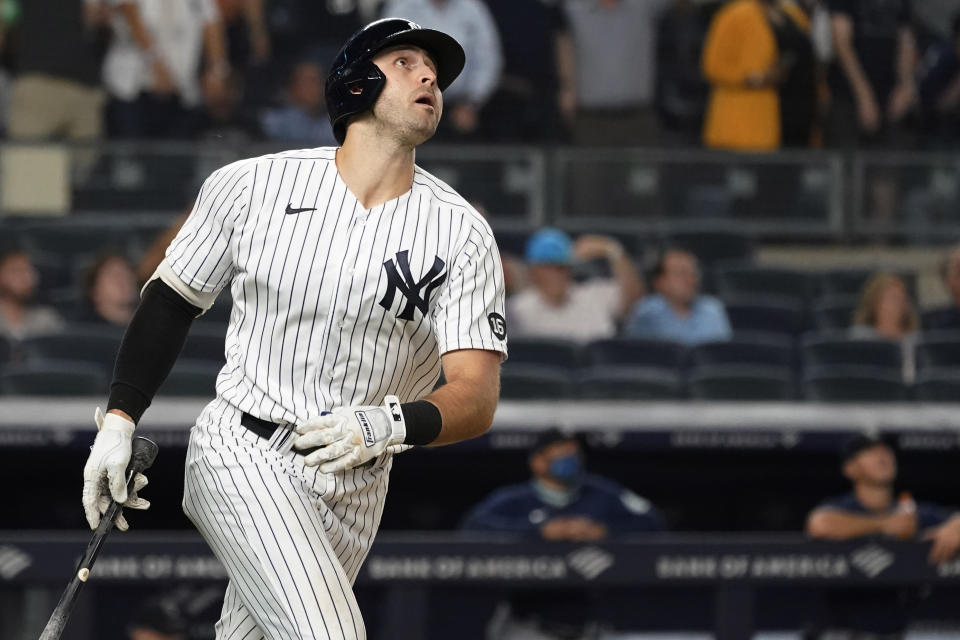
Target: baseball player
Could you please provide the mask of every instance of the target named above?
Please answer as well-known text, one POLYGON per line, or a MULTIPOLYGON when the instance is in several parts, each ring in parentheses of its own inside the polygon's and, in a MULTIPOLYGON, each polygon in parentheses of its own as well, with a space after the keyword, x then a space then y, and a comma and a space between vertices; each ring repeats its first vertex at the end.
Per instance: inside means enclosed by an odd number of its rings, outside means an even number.
POLYGON ((230 576, 216 638, 357 640, 367 636, 351 587, 373 540, 381 517, 393 455, 411 446, 449 444, 482 434, 491 424, 499 393, 499 367, 506 354, 503 274, 497 247, 488 225, 457 192, 414 164, 415 148, 433 135, 443 111, 442 93, 464 67, 464 51, 452 37, 401 19, 375 21, 352 36, 338 54, 325 84, 329 115, 340 147, 299 150, 238 161, 213 173, 204 183, 193 211, 148 284, 118 352, 106 416, 97 412, 98 431, 84 473, 83 503, 90 526, 95 528, 110 498, 143 509, 145 501, 124 490, 122 472, 129 459, 133 429, 175 361, 193 318, 209 308, 219 291, 229 284, 234 303, 225 344, 226 363, 217 380, 216 395, 192 428, 187 455, 183 506, 230 576), (447 383, 434 390, 442 368, 447 383))

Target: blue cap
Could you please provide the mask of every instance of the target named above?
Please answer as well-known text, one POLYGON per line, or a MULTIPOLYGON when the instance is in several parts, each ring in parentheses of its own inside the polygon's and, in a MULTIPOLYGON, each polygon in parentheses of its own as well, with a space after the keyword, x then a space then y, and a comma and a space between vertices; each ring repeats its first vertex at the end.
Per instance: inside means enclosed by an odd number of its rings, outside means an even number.
POLYGON ((560 229, 552 228, 545 228, 532 235, 526 245, 525 259, 530 264, 548 264, 571 265, 573 256, 573 244, 570 236, 560 229))

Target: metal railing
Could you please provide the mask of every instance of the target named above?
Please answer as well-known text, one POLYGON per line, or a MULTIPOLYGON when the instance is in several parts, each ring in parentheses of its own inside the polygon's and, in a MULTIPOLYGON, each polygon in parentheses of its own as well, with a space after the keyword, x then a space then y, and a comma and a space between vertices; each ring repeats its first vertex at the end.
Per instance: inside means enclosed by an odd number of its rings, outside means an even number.
MULTIPOLYGON (((756 236, 834 239, 885 236, 920 241, 948 239, 960 233, 960 154, 863 152, 847 155, 832 151, 789 151, 766 154, 739 154, 693 149, 617 149, 516 146, 457 146, 428 144, 417 152, 418 163, 455 188, 482 211, 496 228, 524 231, 550 223, 578 229, 649 233, 722 224, 756 236)), ((235 141, 153 142, 106 142, 95 145, 0 145, 0 209, 11 216, 30 204, 31 195, 76 215, 180 212, 191 204, 203 179, 218 167, 238 159, 284 150, 277 144, 243 144, 235 141), (39 150, 49 153, 24 155, 23 150, 39 150), (68 193, 60 198, 58 189, 66 187, 68 193)))

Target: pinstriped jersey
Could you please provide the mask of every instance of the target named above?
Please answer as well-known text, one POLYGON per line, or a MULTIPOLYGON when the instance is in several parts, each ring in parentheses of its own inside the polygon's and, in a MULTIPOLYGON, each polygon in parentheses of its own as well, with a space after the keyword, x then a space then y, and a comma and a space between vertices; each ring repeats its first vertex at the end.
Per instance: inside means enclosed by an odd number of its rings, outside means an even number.
POLYGON ((204 183, 193 210, 166 253, 166 261, 184 282, 195 290, 215 293, 229 284, 233 302, 225 346, 226 364, 217 379, 217 395, 241 410, 270 421, 299 422, 341 405, 381 404, 385 394, 395 394, 403 401, 417 400, 430 392, 440 376, 440 354, 459 349, 484 349, 506 353, 503 271, 497 247, 488 223, 450 187, 417 166, 411 190, 371 209, 364 209, 342 180, 335 165, 335 147, 292 151, 239 161, 215 171, 204 183))

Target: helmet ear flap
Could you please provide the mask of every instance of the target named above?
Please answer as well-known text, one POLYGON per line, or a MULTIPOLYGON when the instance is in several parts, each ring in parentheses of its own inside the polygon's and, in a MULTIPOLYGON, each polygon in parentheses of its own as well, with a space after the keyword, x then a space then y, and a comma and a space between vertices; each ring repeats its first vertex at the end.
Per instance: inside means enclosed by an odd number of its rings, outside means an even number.
POLYGON ((337 114, 332 123, 335 137, 339 143, 343 144, 350 117, 371 109, 376 101, 386 82, 386 78, 382 71, 369 59, 352 65, 343 71, 338 78, 328 81, 327 100, 329 112, 337 114))

